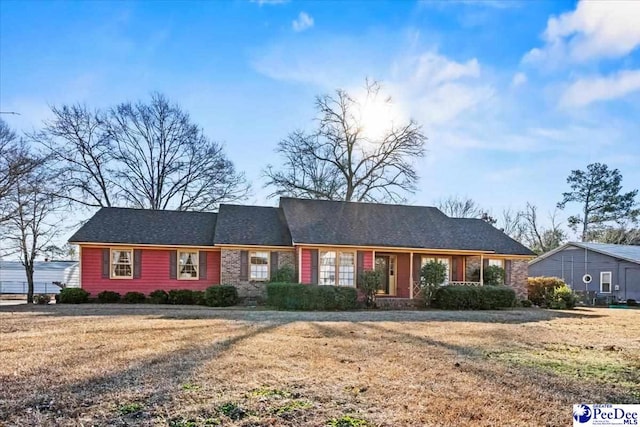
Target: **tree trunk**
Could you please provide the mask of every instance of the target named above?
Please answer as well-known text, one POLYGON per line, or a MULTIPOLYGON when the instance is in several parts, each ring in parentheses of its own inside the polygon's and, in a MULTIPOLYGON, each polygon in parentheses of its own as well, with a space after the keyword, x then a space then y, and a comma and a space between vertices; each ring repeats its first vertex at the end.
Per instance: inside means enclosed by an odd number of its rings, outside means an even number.
POLYGON ((25 268, 26 271, 28 288, 27 293, 27 303, 31 304, 34 300, 34 279, 33 281, 34 270, 33 265, 30 266, 25 268))

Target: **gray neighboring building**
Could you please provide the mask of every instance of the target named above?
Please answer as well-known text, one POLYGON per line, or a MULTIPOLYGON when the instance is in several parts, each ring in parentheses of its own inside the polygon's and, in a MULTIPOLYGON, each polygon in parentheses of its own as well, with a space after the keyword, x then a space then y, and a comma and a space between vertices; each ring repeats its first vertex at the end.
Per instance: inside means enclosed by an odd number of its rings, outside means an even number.
POLYGON ((585 291, 599 295, 616 297, 620 300, 633 299, 640 302, 640 246, 594 243, 570 242, 531 261, 528 269, 529 277, 544 276, 552 276, 562 278, 574 291, 585 291), (587 273, 592 276, 592 281, 588 285, 584 284, 582 278, 587 273))
MULTIPOLYGON (((79 270, 80 266, 78 261, 36 261, 34 265, 34 294, 58 294, 61 288, 53 284, 53 282, 65 283, 67 287, 79 287, 79 270)), ((27 280, 24 266, 18 261, 0 261, 0 294, 26 294, 27 290, 27 280)))

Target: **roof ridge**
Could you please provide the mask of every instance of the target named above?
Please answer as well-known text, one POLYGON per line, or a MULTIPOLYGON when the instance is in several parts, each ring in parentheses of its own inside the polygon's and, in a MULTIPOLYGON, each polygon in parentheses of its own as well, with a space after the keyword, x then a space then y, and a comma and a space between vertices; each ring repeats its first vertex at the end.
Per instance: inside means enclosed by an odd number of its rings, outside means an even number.
POLYGON ((358 205, 364 205, 387 206, 393 206, 415 208, 428 208, 436 210, 441 212, 444 214, 439 208, 435 206, 415 205, 411 204, 391 203, 372 202, 364 201, 351 201, 337 200, 315 199, 302 198, 288 197, 280 197, 280 201, 284 200, 288 200, 316 202, 335 203, 340 203, 358 205))

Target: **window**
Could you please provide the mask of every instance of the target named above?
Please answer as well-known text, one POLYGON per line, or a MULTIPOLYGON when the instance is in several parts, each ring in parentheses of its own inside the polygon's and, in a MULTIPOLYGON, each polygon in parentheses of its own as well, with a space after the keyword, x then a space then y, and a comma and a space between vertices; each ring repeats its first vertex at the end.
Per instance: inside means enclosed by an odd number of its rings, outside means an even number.
POLYGON ((502 268, 504 268, 504 261, 501 259, 488 259, 488 266, 496 266, 502 268))
POLYGON ((269 252, 266 251, 262 252, 249 252, 250 262, 250 280, 264 281, 268 280, 269 276, 269 252))
POLYGON ((321 251, 319 255, 320 259, 319 266, 319 285, 332 285, 355 286, 355 276, 356 272, 355 257, 355 252, 321 251))
POLYGON ((133 278, 133 250, 129 249, 124 250, 111 250, 111 278, 133 278))
POLYGON ((603 293, 611 293, 612 273, 610 272, 601 272, 600 275, 600 292, 603 293))
POLYGON ((429 262, 433 261, 437 261, 440 263, 444 264, 446 268, 446 271, 445 280, 443 284, 446 285, 449 283, 450 277, 450 260, 449 258, 437 257, 439 258, 433 257, 422 257, 421 260, 421 267, 422 267, 429 262))
POLYGON ((197 280, 199 276, 198 273, 198 267, 199 255, 198 251, 178 251, 178 279, 183 280, 197 280))

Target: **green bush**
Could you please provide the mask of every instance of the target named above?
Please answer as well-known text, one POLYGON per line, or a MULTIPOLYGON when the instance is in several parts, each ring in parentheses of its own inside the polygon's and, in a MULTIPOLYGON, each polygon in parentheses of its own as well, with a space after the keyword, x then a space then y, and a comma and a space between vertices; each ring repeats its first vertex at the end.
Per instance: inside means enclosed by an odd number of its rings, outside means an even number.
POLYGON ((527 284, 528 298, 532 303, 541 307, 550 307, 554 300, 554 293, 555 289, 560 288, 567 285, 562 279, 555 277, 529 277, 527 280, 527 284))
POLYGON ((33 296, 33 303, 35 304, 42 305, 46 305, 50 303, 51 299, 50 295, 44 294, 38 294, 33 296))
POLYGON ((216 307, 224 307, 236 305, 238 302, 238 294, 235 286, 229 285, 215 285, 206 289, 204 293, 204 301, 207 306, 216 307))
POLYGON ((132 292, 127 292, 122 299, 124 303, 135 304, 144 303, 146 298, 144 294, 140 292, 130 291, 132 292))
POLYGON ((205 296, 205 291, 196 290, 192 290, 192 296, 193 304, 196 305, 206 305, 205 296))
POLYGON ((495 265, 491 265, 486 267, 483 271, 483 279, 484 285, 493 286, 499 286, 505 284, 505 270, 500 267, 495 265))
POLYGON ((366 307, 372 308, 376 306, 376 295, 382 283, 382 272, 378 270, 365 270, 360 274, 358 284, 358 288, 363 292, 366 297, 366 307))
POLYGON ((177 290, 175 289, 168 292, 168 300, 169 304, 180 305, 195 305, 197 297, 193 293, 193 291, 186 289, 179 289, 177 290))
POLYGON ((65 288, 60 291, 59 302, 65 304, 73 304, 88 303, 90 293, 80 288, 65 288))
POLYGON ((273 272, 272 276, 270 281, 276 283, 292 283, 295 279, 295 272, 293 268, 289 265, 284 265, 273 272))
POLYGON ((432 304, 436 289, 445 282, 447 275, 447 267, 442 263, 436 260, 432 260, 421 267, 420 274, 421 293, 425 304, 428 308, 432 304))
POLYGON ((356 308, 357 302, 357 291, 354 287, 306 285, 289 283, 269 283, 267 286, 267 305, 274 307, 281 310, 348 310, 356 308))
POLYGON ((553 309, 571 309, 575 307, 577 301, 577 297, 571 289, 566 285, 553 289, 551 302, 548 306, 553 309))
POLYGON ((532 302, 531 301, 527 299, 528 300, 521 300, 520 303, 522 307, 530 307, 532 306, 532 302))
POLYGON ((155 290, 149 294, 148 301, 149 303, 154 304, 168 304, 169 300, 169 295, 166 291, 162 290, 155 290))
POLYGON ((105 290, 106 291, 100 292, 97 296, 97 302, 102 303, 116 303, 120 301, 121 297, 122 296, 118 293, 113 291, 109 291, 105 290))
POLYGON ((627 306, 637 306, 638 304, 636 300, 634 299, 627 299, 627 306))
POLYGON ((434 295, 434 305, 439 308, 452 310, 483 310, 505 308, 513 307, 516 302, 516 296, 515 292, 512 288, 505 286, 444 286, 436 289, 434 295))

